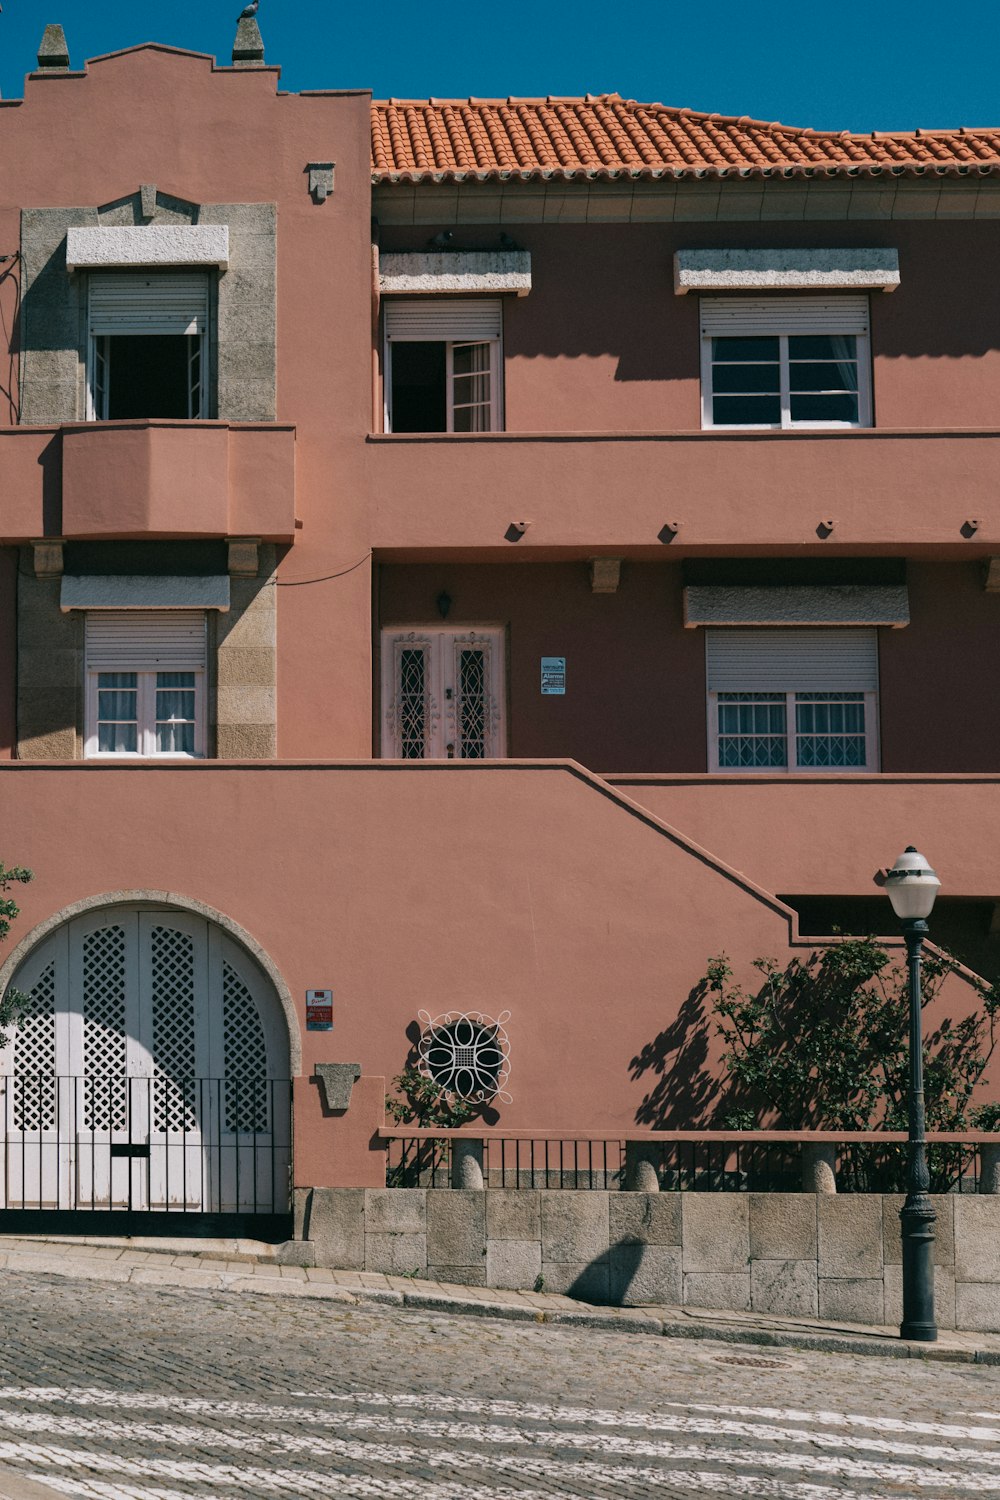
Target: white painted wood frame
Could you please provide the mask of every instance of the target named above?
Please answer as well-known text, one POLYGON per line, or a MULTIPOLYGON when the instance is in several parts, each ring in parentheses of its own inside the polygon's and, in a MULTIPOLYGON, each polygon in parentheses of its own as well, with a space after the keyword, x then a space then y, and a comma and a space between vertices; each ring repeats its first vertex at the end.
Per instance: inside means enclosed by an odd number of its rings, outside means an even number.
POLYGON ((705 631, 708 762, 709 772, 730 775, 855 775, 879 770, 878 637, 876 629, 777 628, 769 629, 711 629, 705 631), (865 762, 859 765, 818 767, 796 765, 796 700, 799 693, 829 693, 832 702, 842 693, 861 693, 864 711, 865 762), (766 693, 780 695, 784 699, 786 765, 731 766, 720 763, 720 693, 766 693))
POLYGON ((95 910, 56 929, 22 965, 13 983, 42 1001, 0 1053, 5 1148, 0 1159, 0 1207, 285 1213, 290 1162, 289 1047, 279 1004, 256 966, 226 934, 198 916, 171 909, 115 908, 95 910))
POLYGON ((502 340, 503 308, 500 298, 456 299, 390 299, 385 300, 383 314, 384 430, 392 433, 392 345, 401 342, 440 342, 446 346, 446 389, 445 393, 446 431, 455 432, 454 356, 457 347, 482 344, 488 349, 489 407, 489 425, 486 431, 502 431, 504 426, 502 340))
POLYGON ((773 294, 754 298, 701 297, 700 301, 702 428, 707 430, 724 431, 768 430, 848 430, 873 426, 869 298, 863 294, 837 296, 796 296, 773 294), (791 420, 789 336, 812 334, 849 336, 855 338, 858 385, 858 422, 791 420), (777 423, 715 423, 713 412, 713 339, 720 337, 764 337, 778 337, 781 421, 777 423))
POLYGON ((424 626, 389 626, 381 634, 381 758, 421 760, 503 758, 506 754, 506 632, 501 626, 481 625, 459 628, 424 626), (463 662, 474 678, 474 689, 463 694, 463 662), (470 724, 476 729, 473 737, 469 734, 470 724))

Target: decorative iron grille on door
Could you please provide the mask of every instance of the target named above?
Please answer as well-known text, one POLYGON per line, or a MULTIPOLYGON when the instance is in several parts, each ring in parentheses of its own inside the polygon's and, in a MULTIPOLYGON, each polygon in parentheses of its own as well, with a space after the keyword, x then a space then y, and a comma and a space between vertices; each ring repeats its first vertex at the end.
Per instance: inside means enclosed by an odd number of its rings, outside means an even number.
POLYGON ((199 916, 134 907, 91 913, 52 933, 22 966, 13 983, 32 995, 31 1006, 0 1059, 6 1137, 0 1205, 10 1208, 114 1209, 267 1214, 287 1212, 290 1162, 290 1093, 287 1036, 279 1005, 261 973, 232 940, 199 916))
POLYGON ((504 755, 504 632, 499 629, 472 629, 461 632, 428 627, 405 631, 387 630, 382 636, 383 722, 383 757, 410 760, 441 759, 477 760, 504 755))

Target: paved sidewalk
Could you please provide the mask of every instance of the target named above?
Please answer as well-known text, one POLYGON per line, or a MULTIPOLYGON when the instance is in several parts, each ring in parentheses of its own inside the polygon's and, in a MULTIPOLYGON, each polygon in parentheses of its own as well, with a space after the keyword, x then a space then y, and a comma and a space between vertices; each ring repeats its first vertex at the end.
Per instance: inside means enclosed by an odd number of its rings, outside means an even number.
POLYGON ((281 1264, 289 1248, 245 1240, 119 1240, 96 1237, 76 1238, 0 1237, 0 1268, 102 1281, 293 1297, 348 1304, 382 1303, 418 1309, 541 1324, 566 1325, 618 1332, 822 1351, 993 1365, 1000 1365, 1000 1334, 941 1331, 936 1344, 902 1342, 896 1329, 830 1322, 814 1318, 791 1318, 683 1307, 608 1308, 590 1305, 563 1295, 463 1286, 409 1277, 281 1264))
POLYGON ((51 1500, 59 1493, 51 1487, 33 1479, 28 1478, 5 1466, 0 1465, 0 1500, 51 1500))

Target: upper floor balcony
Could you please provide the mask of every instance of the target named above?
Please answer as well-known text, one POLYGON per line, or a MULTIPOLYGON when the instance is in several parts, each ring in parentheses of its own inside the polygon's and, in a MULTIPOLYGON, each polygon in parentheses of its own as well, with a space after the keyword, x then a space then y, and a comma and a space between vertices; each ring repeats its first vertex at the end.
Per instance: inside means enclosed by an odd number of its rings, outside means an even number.
POLYGON ((494 549, 497 554, 542 552, 584 555, 600 548, 653 558, 665 556, 665 549, 811 548, 817 551, 906 548, 909 553, 973 555, 1000 547, 1000 494, 995 483, 1000 457, 1000 430, 925 431, 872 429, 844 431, 610 434, 499 433, 371 436, 368 443, 373 547, 389 557, 426 549, 494 549))
POLYGON ((72 539, 189 539, 253 536, 270 541, 292 542, 295 532, 295 427, 283 424, 205 421, 131 420, 0 429, 0 539, 9 544, 52 535, 72 539))

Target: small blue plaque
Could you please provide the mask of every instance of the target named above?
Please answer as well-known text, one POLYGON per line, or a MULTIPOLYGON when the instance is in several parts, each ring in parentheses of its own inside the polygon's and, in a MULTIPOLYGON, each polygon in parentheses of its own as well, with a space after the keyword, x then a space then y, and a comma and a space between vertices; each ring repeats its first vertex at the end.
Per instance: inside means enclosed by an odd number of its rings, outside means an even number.
POLYGON ((541 695, 565 695, 566 689, 566 657, 552 657, 542 656, 541 661, 541 695))

